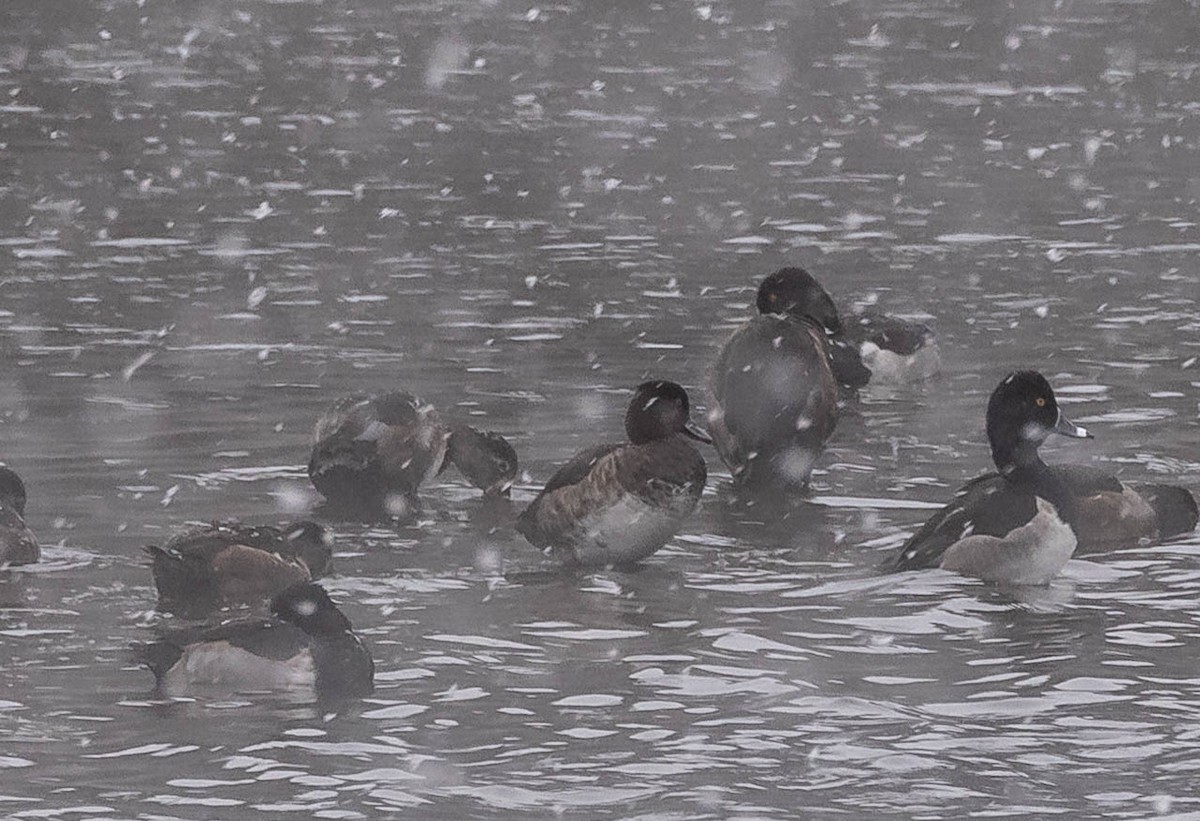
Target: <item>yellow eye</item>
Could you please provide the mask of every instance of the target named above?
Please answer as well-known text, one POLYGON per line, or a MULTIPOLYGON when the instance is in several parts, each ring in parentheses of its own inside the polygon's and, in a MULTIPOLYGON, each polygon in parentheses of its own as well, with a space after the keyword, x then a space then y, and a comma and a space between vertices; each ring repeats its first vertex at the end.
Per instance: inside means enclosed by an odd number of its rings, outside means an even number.
POLYGON ((1046 399, 1043 397, 1038 397, 1036 400, 1036 405, 1039 407, 1044 407, 1046 403, 1046 399))

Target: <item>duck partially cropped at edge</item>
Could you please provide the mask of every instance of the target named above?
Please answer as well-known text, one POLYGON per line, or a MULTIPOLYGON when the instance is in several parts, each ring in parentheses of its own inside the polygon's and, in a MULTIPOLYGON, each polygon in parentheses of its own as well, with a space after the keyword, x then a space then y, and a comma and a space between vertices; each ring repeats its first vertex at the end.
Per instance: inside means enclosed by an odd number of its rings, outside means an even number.
POLYGON ((150 558, 161 609, 188 615, 199 615, 222 606, 261 603, 294 584, 321 577, 329 572, 332 559, 332 537, 321 525, 309 520, 292 524, 251 526, 233 522, 214 522, 193 527, 171 538, 161 547, 149 546, 145 549, 150 558))
POLYGON ((170 631, 154 642, 135 647, 134 659, 155 673, 157 691, 167 696, 181 696, 199 686, 216 685, 234 692, 291 690, 314 696, 319 701, 364 697, 373 691, 374 661, 348 621, 319 584, 307 582, 289 587, 271 599, 272 619, 235 621, 214 627, 170 631))
POLYGON ((804 268, 788 267, 774 272, 761 283, 756 306, 760 313, 807 317, 821 326, 827 335, 833 373, 839 383, 849 388, 861 388, 869 382, 907 383, 926 379, 939 372, 941 360, 937 337, 927 325, 871 311, 841 316, 828 292, 804 268))
POLYGON ((519 466, 514 448, 500 435, 459 424, 446 425, 435 407, 410 393, 400 391, 381 394, 357 394, 339 399, 324 413, 315 426, 308 473, 316 489, 335 507, 367 512, 381 510, 402 516, 418 508, 417 489, 453 463, 473 485, 490 495, 507 496, 519 466))
POLYGON ((1063 418, 1049 382, 1037 371, 1017 371, 1006 376, 992 393, 987 407, 986 430, 997 471, 970 481, 947 506, 933 516, 899 551, 892 564, 895 570, 938 567, 992 582, 1019 584, 1044 584, 1057 575, 1076 550, 1077 536, 1072 526, 1077 516, 1074 500, 1064 480, 1041 460, 1037 449, 1051 433, 1080 438, 1089 436, 1088 432, 1063 418))
POLYGON ((534 546, 548 551, 568 566, 626 566, 638 563, 662 547, 696 508, 707 478, 705 460, 688 439, 709 443, 711 438, 691 422, 687 392, 673 381, 647 381, 637 387, 627 409, 624 423, 629 442, 603 444, 581 451, 560 468, 519 517, 515 528, 534 546))
POLYGON ((765 279, 758 290, 759 313, 734 332, 721 348, 709 377, 707 424, 718 453, 730 469, 737 485, 776 492, 806 489, 815 462, 835 428, 839 417, 838 384, 831 366, 835 364, 824 325, 837 317, 829 297, 817 285, 815 291, 805 286, 805 281, 815 286, 810 277, 781 276, 781 272, 765 279))
POLYGON ((23 519, 26 503, 26 488, 19 476, 8 467, 0 466, 0 567, 37 563, 40 557, 40 546, 36 537, 23 519))

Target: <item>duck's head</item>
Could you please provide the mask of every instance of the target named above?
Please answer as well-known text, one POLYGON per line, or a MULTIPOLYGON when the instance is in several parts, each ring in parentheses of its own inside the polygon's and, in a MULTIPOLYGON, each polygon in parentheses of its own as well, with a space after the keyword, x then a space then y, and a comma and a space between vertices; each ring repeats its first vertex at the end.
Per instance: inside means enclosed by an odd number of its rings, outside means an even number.
POLYGON ((779 314, 809 319, 824 328, 828 334, 836 334, 842 332, 842 323, 832 299, 822 286, 802 268, 788 267, 777 271, 764 279, 758 288, 757 307, 761 314, 779 314))
POLYGON ((286 527, 284 531, 285 536, 295 549, 295 553, 303 560, 313 578, 318 578, 328 574, 331 568, 333 536, 325 527, 311 520, 302 520, 286 527))
POLYGON ((488 431, 482 431, 466 425, 456 425, 452 430, 447 447, 446 462, 454 464, 467 479, 487 495, 508 496, 519 467, 517 454, 512 445, 500 434, 488 431))
POLYGON ((625 419, 625 429, 631 443, 640 444, 668 438, 678 433, 701 442, 712 443, 711 437, 690 419, 689 397, 683 387, 673 382, 662 380, 643 382, 637 387, 628 407, 625 419))
POLYGON ((7 467, 0 466, 0 506, 11 510, 23 517, 26 503, 26 489, 20 477, 12 470, 7 467))
POLYGON ((1005 377, 992 393, 987 410, 987 434, 997 468, 1003 473, 1038 462, 1037 449, 1048 436, 1054 433, 1077 438, 1091 437, 1087 430, 1072 423, 1062 415, 1053 390, 1045 377, 1035 371, 1016 371, 1005 377))
POLYGON ((311 582, 304 582, 290 586, 275 596, 271 602, 271 612, 281 619, 295 625, 308 634, 314 636, 328 636, 351 631, 352 627, 349 621, 334 604, 322 586, 311 582))

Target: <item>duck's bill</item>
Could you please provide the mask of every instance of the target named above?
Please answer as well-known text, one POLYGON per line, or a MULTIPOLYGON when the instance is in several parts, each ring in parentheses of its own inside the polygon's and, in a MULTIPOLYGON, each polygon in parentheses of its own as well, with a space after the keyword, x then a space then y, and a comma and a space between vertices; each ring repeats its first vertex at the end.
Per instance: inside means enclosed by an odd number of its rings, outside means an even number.
POLYGON ((1055 427, 1052 432, 1062 435, 1075 438, 1093 438, 1088 430, 1071 422, 1063 416, 1060 411, 1055 427))
POLYGON ((684 434, 690 438, 708 444, 712 444, 713 440, 707 432, 693 421, 688 420, 684 429, 684 434))

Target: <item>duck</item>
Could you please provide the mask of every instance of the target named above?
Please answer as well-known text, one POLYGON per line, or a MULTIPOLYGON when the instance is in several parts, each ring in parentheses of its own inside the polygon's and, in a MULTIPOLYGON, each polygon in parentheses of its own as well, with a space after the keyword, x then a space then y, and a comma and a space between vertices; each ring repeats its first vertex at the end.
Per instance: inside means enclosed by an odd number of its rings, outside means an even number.
POLYGON ((1200 520, 1200 500, 1195 490, 1166 484, 1141 482, 1124 482, 1106 471, 1090 466, 1061 465, 1052 467, 1072 493, 1078 513, 1075 528, 1078 540, 1077 555, 1093 555, 1123 548, 1149 546, 1194 532, 1200 520))
POLYGON ((270 619, 241 619, 216 626, 178 629, 166 632, 155 641, 134 647, 134 661, 148 668, 155 676, 157 692, 168 697, 178 697, 205 686, 218 686, 235 692, 256 691, 299 691, 321 702, 369 696, 373 691, 374 662, 368 649, 355 633, 350 622, 319 584, 304 581, 280 591, 270 602, 270 619))
POLYGON ((259 604, 292 585, 322 577, 330 571, 332 560, 332 537, 324 527, 310 520, 281 525, 247 525, 231 521, 198 524, 174 536, 161 547, 151 545, 144 549, 151 559, 151 569, 158 593, 160 609, 183 614, 201 614, 221 607, 259 604))
POLYGON ((382 394, 354 394, 337 400, 316 422, 308 470, 313 485, 331 505, 342 509, 367 511, 384 510, 402 516, 419 508, 417 489, 454 463, 471 483, 490 496, 507 497, 518 470, 517 452, 503 436, 460 424, 446 425, 435 407, 410 392, 396 391, 382 394))
POLYGON ((847 369, 853 364, 851 348, 835 348, 824 328, 838 316, 828 295, 801 269, 786 269, 765 279, 758 288, 758 314, 735 331, 724 344, 709 375, 707 425, 717 451, 739 486, 769 490, 797 491, 806 489, 816 461, 836 427, 840 415, 838 382, 833 367, 844 360, 847 369), (803 277, 782 274, 797 270, 803 277))
POLYGON ((0 567, 23 565, 36 563, 40 558, 40 545, 32 530, 27 526, 24 517, 26 502, 26 489, 24 483, 16 472, 5 466, 0 466, 0 567))
POLYGON ((1063 417, 1049 380, 1035 370, 1010 372, 991 393, 986 412, 986 430, 997 472, 978 477, 959 490, 952 501, 933 516, 900 548, 892 564, 895 571, 937 567, 990 582, 1023 585, 1044 585, 1057 575, 1074 553, 1079 541, 1074 527, 1079 513, 1068 485, 1059 474, 1043 462, 1037 449, 1052 433, 1075 438, 1090 438, 1089 432, 1063 417))
POLYGON ((802 267, 785 267, 765 278, 758 289, 757 308, 761 314, 780 314, 807 318, 821 326, 827 337, 832 370, 840 385, 851 390, 862 388, 870 382, 907 383, 928 379, 940 370, 941 356, 936 334, 926 325, 870 310, 852 314, 844 320, 827 291, 802 267))
POLYGON ((696 509, 707 479, 706 461, 688 439, 711 444, 710 436, 691 420, 688 393, 678 383, 654 379, 637 385, 623 420, 628 442, 600 444, 579 452, 559 468, 536 497, 517 517, 516 528, 533 546, 543 549, 569 567, 632 566, 653 554, 679 530, 684 520, 696 509))

